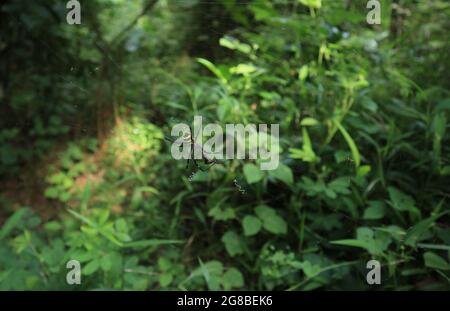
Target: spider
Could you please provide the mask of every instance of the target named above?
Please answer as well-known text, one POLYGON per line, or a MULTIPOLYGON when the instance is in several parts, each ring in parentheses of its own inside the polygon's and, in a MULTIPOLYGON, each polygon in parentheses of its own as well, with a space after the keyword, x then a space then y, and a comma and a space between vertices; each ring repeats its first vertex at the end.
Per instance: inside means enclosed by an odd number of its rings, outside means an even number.
MULTIPOLYGON (((192 135, 192 129, 189 125, 189 132, 183 134, 183 141, 190 144, 191 148, 190 149, 190 156, 187 160, 186 166, 186 170, 189 166, 190 161, 192 161, 197 169, 202 171, 206 171, 210 169, 214 165, 218 163, 222 163, 222 162, 214 158, 212 154, 204 150, 202 145, 196 143, 192 135), (194 156, 196 150, 200 150, 204 164, 207 165, 206 169, 200 166, 194 156)), ((171 141, 173 144, 174 139, 170 137, 166 136, 166 140, 171 141)))

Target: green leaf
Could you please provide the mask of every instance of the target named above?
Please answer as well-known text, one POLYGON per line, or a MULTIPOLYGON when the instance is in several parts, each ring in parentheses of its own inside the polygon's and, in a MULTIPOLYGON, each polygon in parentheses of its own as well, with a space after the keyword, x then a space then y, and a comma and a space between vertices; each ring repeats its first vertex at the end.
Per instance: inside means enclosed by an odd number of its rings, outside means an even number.
POLYGON ((274 178, 282 181, 288 185, 292 185, 294 182, 292 170, 287 166, 283 164, 279 164, 279 166, 274 170, 270 170, 269 172, 269 176, 271 176, 274 178))
POLYGON ((105 209, 100 211, 98 223, 101 225, 105 224, 109 218, 110 212, 108 209, 105 209))
POLYGON ((349 194, 351 193, 349 189, 348 189, 350 185, 350 178, 348 177, 343 176, 335 179, 328 184, 327 187, 333 191, 333 192, 343 194, 349 194))
POLYGON ((365 209, 363 216, 363 219, 372 220, 381 219, 384 217, 385 213, 385 207, 382 201, 370 201, 369 203, 369 207, 365 209))
POLYGON ((369 228, 365 227, 359 227, 357 230, 357 239, 346 239, 334 241, 329 242, 332 244, 362 248, 366 250, 373 255, 379 255, 383 253, 388 247, 391 241, 389 234, 383 232, 379 232, 378 231, 376 235, 373 230, 369 228))
POLYGON ((236 214, 234 209, 230 207, 223 209, 219 206, 221 205, 217 205, 211 209, 208 213, 209 216, 212 217, 217 220, 225 221, 236 218, 236 214))
POLYGON ((321 0, 298 0, 300 3, 310 8, 318 9, 321 8, 321 4, 322 6, 321 0))
POLYGON ((244 253, 244 246, 242 241, 238 234, 236 232, 229 230, 231 231, 227 231, 222 237, 222 240, 229 255, 233 257, 244 253))
POLYGON ((255 211, 258 217, 262 220, 264 229, 272 233, 277 234, 287 234, 287 225, 284 219, 278 215, 278 214, 274 209, 264 205, 261 205, 257 207, 256 206, 255 211))
POLYGON ((87 209, 89 200, 91 196, 91 191, 90 180, 88 179, 86 183, 85 187, 83 191, 82 198, 80 204, 80 208, 82 211, 87 209))
POLYGON ((212 261, 208 261, 205 265, 204 263, 204 268, 206 268, 208 272, 208 274, 213 275, 222 275, 223 271, 223 265, 220 261, 214 260, 210 260, 212 261))
POLYGON ((265 205, 260 205, 255 208, 255 211, 258 217, 262 220, 263 220, 266 218, 273 217, 271 216, 276 215, 276 211, 272 208, 265 205))
POLYGON ((50 221, 44 224, 45 231, 46 229, 49 232, 54 232, 58 231, 62 229, 62 224, 56 221, 50 221))
MULTIPOLYGON (((298 77, 301 82, 305 81, 308 75, 309 71, 308 65, 305 65, 301 67, 298 73, 298 77)), ((315 119, 311 118, 306 118, 306 119, 310 119, 315 121, 317 123, 313 124, 304 124, 305 119, 303 119, 301 123, 301 125, 314 125, 318 123, 315 119)))
POLYGON ((102 269, 102 270, 107 271, 111 270, 111 269, 113 265, 114 255, 113 253, 108 253, 110 254, 107 254, 101 258, 100 265, 102 269))
POLYGON ((246 76, 247 76, 252 73, 257 71, 258 69, 258 68, 251 64, 238 64, 237 66, 230 68, 230 72, 234 74, 240 74, 246 76))
POLYGON ((319 123, 316 119, 308 117, 309 118, 304 118, 301 122, 300 124, 303 126, 311 126, 318 125, 319 123))
POLYGON ((437 214, 430 217, 421 221, 408 230, 405 237, 405 244, 414 247, 416 246, 417 242, 419 242, 421 238, 430 227, 434 224, 435 220, 445 214, 446 213, 440 213, 442 214, 437 214))
POLYGON ((44 194, 46 198, 56 199, 59 195, 59 189, 56 187, 50 187, 46 189, 44 194))
POLYGON ((220 281, 219 277, 222 273, 223 269, 223 265, 221 262, 213 260, 208 262, 204 265, 200 258, 199 257, 200 269, 200 271, 204 278, 208 286, 208 290, 215 291, 220 290, 220 281))
MULTIPOLYGON (((106 230, 98 224, 86 217, 72 210, 68 209, 67 211, 74 216, 92 228, 97 230, 106 238, 111 242, 115 244, 120 247, 124 247, 124 244, 115 237, 107 230, 106 230)), ((100 217, 105 217, 105 213, 100 217)))
POLYGON ((272 233, 277 234, 286 234, 287 232, 287 225, 284 219, 277 215, 265 219, 263 225, 266 230, 272 233))
POLYGON ((433 252, 425 252, 423 256, 426 268, 427 267, 442 270, 450 270, 450 264, 444 259, 433 252))
POLYGON ((162 271, 167 271, 172 267, 172 263, 171 262, 168 258, 162 257, 161 256, 158 260, 158 268, 162 271))
POLYGON ((317 162, 319 159, 316 155, 312 147, 311 139, 310 138, 307 130, 304 126, 302 129, 303 143, 302 149, 292 148, 289 149, 290 155, 291 158, 296 159, 300 159, 306 162, 317 162))
POLYGON ((359 177, 363 177, 367 175, 371 170, 371 166, 369 165, 363 165, 359 167, 357 171, 357 176, 359 177))
POLYGON ((27 208, 20 208, 10 217, 8 219, 3 226, 0 231, 0 240, 1 240, 7 236, 18 224, 21 220, 28 210, 27 208))
POLYGON ((446 118, 445 113, 439 113, 435 115, 433 122, 433 130, 435 134, 438 138, 443 138, 445 133, 446 125, 446 118))
POLYGON ((168 272, 160 274, 159 278, 159 282, 161 287, 166 287, 170 285, 172 283, 173 277, 172 273, 168 272))
POLYGON ((346 130, 341 124, 338 120, 333 120, 334 123, 343 136, 347 143, 351 151, 353 159, 355 163, 356 168, 358 168, 360 164, 360 154, 356 145, 352 138, 346 130))
POLYGON ((370 248, 368 241, 355 239, 344 239, 342 240, 337 240, 329 242, 331 243, 331 244, 347 246, 363 248, 367 250, 370 248))
POLYGON ((243 169, 244 173, 246 179, 249 184, 255 183, 261 180, 264 176, 263 172, 255 165, 253 164, 245 164, 243 169))
POLYGON ((261 222, 257 217, 250 215, 248 215, 243 218, 242 225, 244 230, 244 234, 247 236, 251 236, 257 234, 260 230, 262 226, 261 222))
POLYGON ((395 209, 399 211, 408 211, 415 208, 415 202, 413 198, 394 187, 388 187, 388 190, 391 202, 391 206, 395 209))
POLYGON ((111 252, 103 256, 100 260, 100 266, 103 271, 114 271, 116 274, 121 268, 122 262, 122 258, 120 254, 116 252, 111 252))
POLYGON ((128 231, 128 227, 126 221, 122 218, 120 218, 116 220, 115 224, 116 230, 120 232, 127 233, 128 231))
POLYGON ((234 268, 230 268, 224 273, 223 278, 223 282, 229 285, 230 288, 240 288, 244 286, 244 279, 241 272, 238 269, 234 268))
POLYGON ((304 261, 301 266, 303 271, 308 278, 314 277, 315 276, 319 274, 322 269, 320 265, 315 264, 309 261, 304 261))
POLYGON ((82 269, 85 275, 89 275, 92 274, 97 271, 100 266, 100 261, 97 259, 95 259, 91 261, 83 268, 85 269, 82 269))
POLYGON ((373 239, 374 235, 374 234, 373 230, 367 227, 361 227, 357 228, 357 239, 360 240, 369 241, 373 239))
POLYGON ((224 75, 222 74, 221 70, 208 60, 201 58, 197 58, 197 61, 201 64, 205 66, 207 68, 213 73, 220 79, 222 83, 227 84, 228 82, 224 75))
POLYGON ((249 44, 242 43, 237 39, 233 37, 229 36, 224 36, 219 40, 219 44, 224 47, 228 48, 232 50, 237 50, 245 54, 249 54, 251 52, 251 48, 249 44))

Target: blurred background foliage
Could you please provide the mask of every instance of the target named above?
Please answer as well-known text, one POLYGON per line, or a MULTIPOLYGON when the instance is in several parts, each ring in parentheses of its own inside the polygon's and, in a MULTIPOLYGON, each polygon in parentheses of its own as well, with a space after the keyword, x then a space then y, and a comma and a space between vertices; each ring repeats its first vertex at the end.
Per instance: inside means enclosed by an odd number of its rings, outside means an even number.
POLYGON ((229 0, 215 1, 193 0, 99 0, 81 1, 82 25, 67 25, 65 0, 5 0, 0 5, 0 290, 73 290, 104 289, 145 290, 225 290, 398 289, 403 290, 450 289, 450 211, 449 64, 450 3, 443 0, 382 0, 382 25, 367 25, 366 0, 229 0), (200 173, 171 157, 169 144, 162 139, 176 122, 191 123, 194 115, 202 115, 209 123, 280 123, 280 166, 274 171, 260 171, 258 163, 248 160, 231 160, 200 173), (374 258, 382 263, 382 285, 370 286, 366 284, 366 262, 374 258), (66 263, 73 258, 82 263, 82 285, 66 285, 66 263))

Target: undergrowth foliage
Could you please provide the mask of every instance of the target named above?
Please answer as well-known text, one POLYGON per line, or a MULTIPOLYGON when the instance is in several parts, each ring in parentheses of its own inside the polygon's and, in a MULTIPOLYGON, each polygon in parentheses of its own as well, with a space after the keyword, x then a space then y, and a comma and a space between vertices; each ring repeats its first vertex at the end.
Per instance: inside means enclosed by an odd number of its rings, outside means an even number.
MULTIPOLYGON (((368 26, 364 7, 349 1, 219 1, 213 5, 218 22, 199 35, 200 24, 185 29, 174 27, 206 9, 197 3, 158 4, 132 28, 120 46, 106 44, 140 9, 139 5, 120 1, 90 1, 89 9, 97 14, 87 16, 85 28, 47 24, 53 15, 60 16, 56 2, 27 7, 20 1, 0 5, 1 22, 20 11, 20 21, 9 19, 7 25, 37 48, 45 37, 67 44, 67 50, 54 48, 68 59, 80 58, 73 70, 60 74, 61 58, 53 59, 46 74, 37 65, 26 72, 21 63, 20 53, 8 56, 18 67, 10 74, 8 85, 2 81, 0 99, 18 122, 1 116, 0 145, 1 203, 0 256, 0 290, 23 289, 225 290, 236 289, 265 290, 360 289, 450 289, 450 191, 450 166, 448 58, 449 43, 445 31, 449 27, 450 5, 445 1, 380 1, 383 8, 382 25, 368 26), (191 123, 195 115, 202 115, 209 123, 280 124, 280 164, 276 170, 262 171, 257 160, 229 160, 204 172, 195 172, 170 156, 170 144, 164 141, 174 123, 191 123), (382 264, 381 286, 366 284, 366 263, 374 258, 382 264), (66 263, 73 258, 82 264, 81 285, 66 284, 66 263), (26 178, 37 178, 38 167, 45 175, 39 186, 41 201, 25 200, 37 186, 26 178), (39 35, 40 26, 50 31, 39 35), (30 8, 41 10, 40 18, 30 8), (19 83, 27 73, 28 83, 19 83), (80 50, 69 39, 78 40, 80 50), (110 25, 108 17, 117 17, 110 25)), ((2 32, 0 52, 15 41, 2 32)), ((32 54, 37 62, 52 55, 46 49, 32 54)))

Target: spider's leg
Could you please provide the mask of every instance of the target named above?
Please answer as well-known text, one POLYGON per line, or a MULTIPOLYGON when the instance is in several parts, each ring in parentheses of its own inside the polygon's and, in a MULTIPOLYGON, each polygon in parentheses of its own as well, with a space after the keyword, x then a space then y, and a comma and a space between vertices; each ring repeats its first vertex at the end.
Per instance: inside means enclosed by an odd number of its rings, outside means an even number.
POLYGON ((186 164, 186 170, 188 168, 190 160, 190 158, 188 158, 186 164))
POLYGON ((199 167, 200 170, 204 171, 208 171, 212 166, 216 164, 216 161, 214 160, 210 160, 204 159, 204 162, 206 166, 206 170, 205 168, 201 168, 199 167))
POLYGON ((203 155, 203 158, 204 164, 208 164, 211 163, 212 159, 211 161, 208 159, 203 155))
POLYGON ((215 160, 213 160, 208 167, 208 170, 217 163, 215 160))
POLYGON ((197 169, 199 169, 199 170, 204 172, 205 170, 199 165, 195 159, 193 159, 193 161, 197 169))

